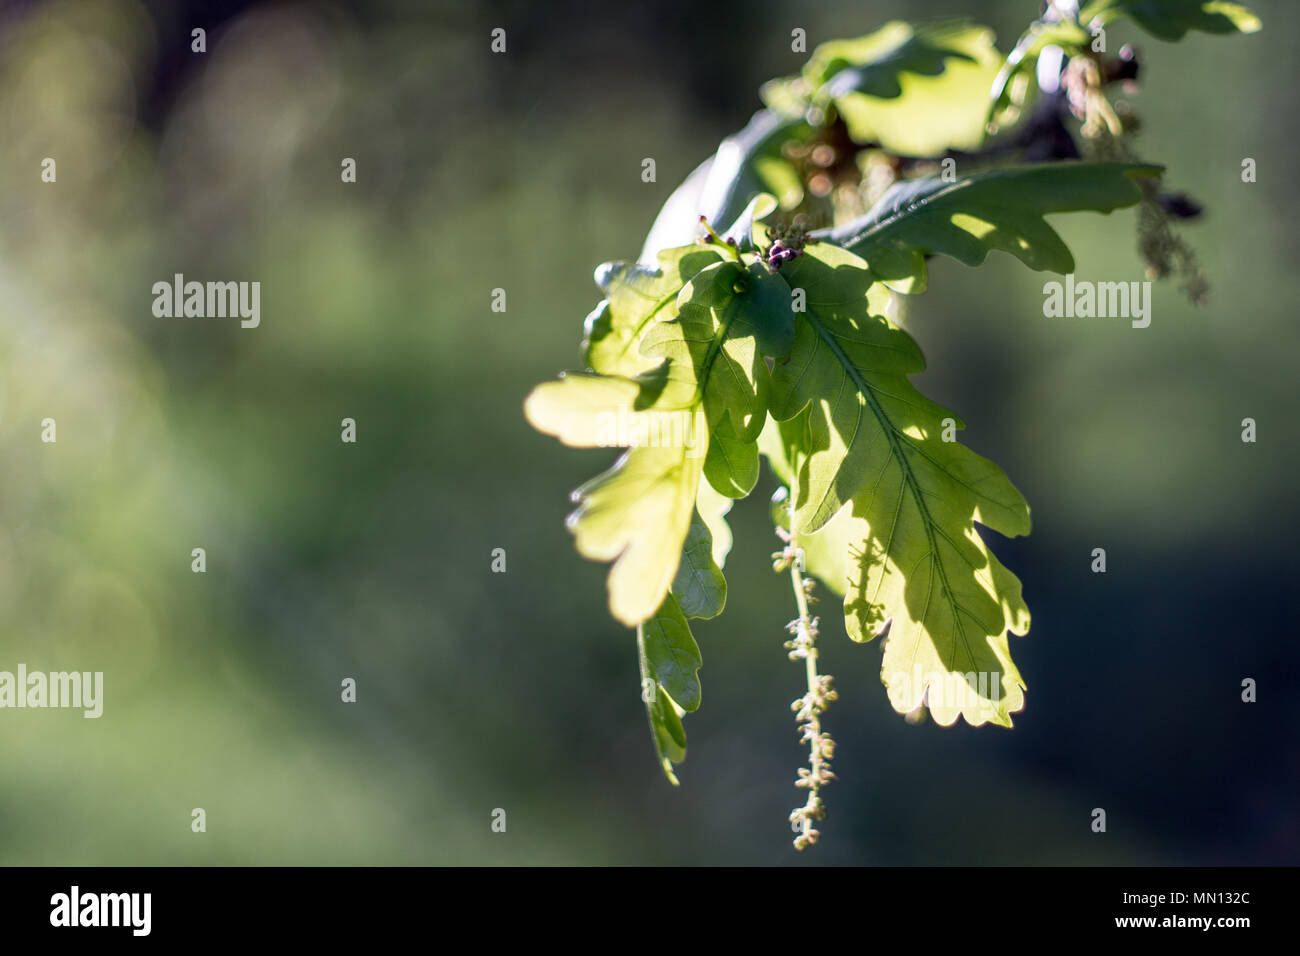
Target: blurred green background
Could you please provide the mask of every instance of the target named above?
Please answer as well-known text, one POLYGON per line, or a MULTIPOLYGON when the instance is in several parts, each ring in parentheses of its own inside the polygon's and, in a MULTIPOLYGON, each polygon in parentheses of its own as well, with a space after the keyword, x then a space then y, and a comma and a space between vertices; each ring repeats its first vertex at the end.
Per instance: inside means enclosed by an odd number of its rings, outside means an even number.
MULTIPOLYGON (((825 723, 839 745, 822 844, 800 856, 789 847, 795 771, 805 760, 789 707, 804 678, 782 649, 792 601, 770 569, 769 480, 734 511, 727 614, 698 626, 705 705, 685 722, 691 747, 676 791, 659 775, 640 702, 634 638, 607 616, 602 568, 579 559, 563 526, 568 492, 614 456, 569 450, 527 428, 520 403, 532 385, 577 364, 582 320, 599 296, 590 276, 599 261, 636 257, 654 214, 676 184, 756 109, 759 82, 798 69, 789 30, 804 27, 810 42, 864 33, 890 18, 963 13, 993 26, 1004 51, 1039 9, 1036 0, 601 3, 153 3, 100 0, 9 4, 0 26, 0 668, 104 670, 105 714, 97 722, 70 711, 0 711, 0 864, 903 864, 1300 863, 1300 657, 1296 637, 1296 255, 1292 148, 1300 134, 1292 58, 1300 32, 1290 3, 1252 2, 1266 25, 1258 35, 1160 43, 1121 26, 1110 41, 1136 40, 1144 55, 1141 149, 1208 208, 1185 232, 1214 282, 1209 307, 1192 309, 1172 284, 1155 287, 1153 326, 1042 317, 1042 276, 999 254, 979 271, 940 260, 906 320, 931 362, 918 387, 967 419, 964 441, 1003 466, 1034 507, 1034 535, 991 544, 1023 579, 1034 628, 1012 646, 1030 693, 1013 731, 909 725, 891 711, 879 682, 879 647, 851 645, 831 601, 823 603, 823 661, 841 692, 825 723), (186 277, 261 281, 262 324, 152 316, 152 283, 186 277), (507 55, 488 52, 494 26, 508 29, 507 55), (1109 573, 1089 573, 1092 548, 1107 548, 1109 573), (1244 156, 1258 160, 1259 183, 1239 182, 1244 156), (208 53, 190 53, 191 28, 208 30, 208 53), (358 183, 340 183, 341 158, 357 159, 358 183), (1242 678, 1259 681, 1259 703, 1240 702, 1242 678), (342 678, 358 680, 358 703, 339 702, 342 678), (57 185, 38 178, 44 156, 57 158, 57 185), (1258 420, 1259 444, 1239 441, 1246 416, 1258 420), (341 418, 357 420, 357 444, 339 441, 341 418), (39 442, 44 417, 58 420, 57 444, 39 442), (1090 832, 1092 808, 1107 809, 1108 833, 1090 832), (190 572, 193 547, 207 549, 207 574, 190 572), (190 832, 191 808, 207 810, 207 833, 190 832), (494 287, 508 290, 508 312, 489 311, 494 287), (657 159, 658 183, 640 182, 645 156, 657 159), (496 547, 507 549, 507 574, 489 572, 496 547), (493 808, 507 810, 507 833, 490 831, 493 808)), ((1055 218, 1076 254, 1078 278, 1139 279, 1132 212, 1055 218)))

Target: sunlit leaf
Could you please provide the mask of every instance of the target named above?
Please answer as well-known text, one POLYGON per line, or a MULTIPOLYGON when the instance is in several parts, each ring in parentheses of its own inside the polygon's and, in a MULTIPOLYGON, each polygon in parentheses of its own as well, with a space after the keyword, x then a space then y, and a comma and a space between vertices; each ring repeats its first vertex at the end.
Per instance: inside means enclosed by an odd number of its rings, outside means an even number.
POLYGON ((607 296, 587 319, 584 356, 590 368, 599 373, 614 375, 635 375, 660 364, 657 360, 640 353, 639 346, 646 330, 655 322, 668 320, 676 316, 678 294, 691 277, 722 256, 717 250, 697 244, 666 250, 659 255, 657 269, 635 263, 621 262, 604 263, 596 272, 596 281, 607 296))
MULTIPOLYGON (((682 555, 671 589, 683 614, 689 618, 714 618, 725 608, 727 590, 725 578, 713 555, 713 536, 704 520, 697 512, 693 515, 683 548, 682 555)), ((679 701, 692 710, 685 699, 674 693, 679 701)))
MULTIPOLYGON (((662 602, 674 578, 693 511, 703 460, 683 445, 678 447, 637 447, 624 454, 612 468, 573 492, 579 506, 567 519, 580 553, 591 560, 613 563, 608 579, 610 611, 616 620, 633 627, 653 614, 662 602)), ((696 438, 703 443, 704 433, 702 408, 691 413, 696 438)))
POLYGON ((949 184, 935 177, 896 184, 865 216, 835 229, 814 233, 816 237, 849 250, 867 261, 873 275, 897 291, 912 293, 922 291, 927 281, 926 254, 944 254, 970 266, 980 265, 991 250, 1010 252, 1031 268, 1069 274, 1074 268, 1074 259, 1064 242, 1044 219, 1047 214, 1077 211, 1107 212, 1137 203, 1142 195, 1134 177, 1159 175, 1163 167, 1116 163, 1054 163, 987 170, 949 184))
POLYGON ((1095 23, 1104 26, 1122 17, 1128 17, 1153 36, 1165 40, 1180 40, 1190 29, 1213 34, 1250 33, 1258 31, 1261 26, 1260 19, 1243 4, 1221 0, 1094 0, 1081 8, 1079 19, 1085 25, 1095 23))
POLYGON ((754 487, 759 477, 758 445, 753 441, 741 439, 736 435, 729 418, 724 418, 715 429, 711 438, 704 468, 704 472, 709 484, 719 493, 730 498, 744 498, 754 487))
POLYGON ((858 39, 829 41, 817 47, 798 78, 770 82, 762 89, 764 99, 772 109, 789 114, 811 107, 822 110, 833 105, 856 142, 878 142, 886 149, 903 155, 932 156, 951 148, 970 149, 982 142, 989 90, 1002 62, 990 30, 959 21, 914 25, 897 21, 858 39))
POLYGON ((958 443, 942 441, 943 421, 956 416, 917 393, 908 376, 924 369, 923 357, 908 335, 883 318, 863 263, 849 252, 816 246, 789 268, 788 283, 807 292, 807 311, 799 324, 795 349, 773 374, 772 415, 786 421, 807 410, 802 436, 796 435, 787 455, 798 485, 793 531, 801 538, 827 532, 850 542, 851 568, 845 603, 846 625, 854 640, 870 640, 891 621, 882 674, 895 709, 906 713, 925 701, 937 721, 947 725, 962 716, 972 724, 991 722, 1007 725, 1023 703, 1023 683, 1007 652, 1006 628, 1027 629, 1028 617, 1016 579, 999 564, 975 530, 975 521, 1009 536, 1029 533, 1029 512, 1023 498, 996 466, 958 443))

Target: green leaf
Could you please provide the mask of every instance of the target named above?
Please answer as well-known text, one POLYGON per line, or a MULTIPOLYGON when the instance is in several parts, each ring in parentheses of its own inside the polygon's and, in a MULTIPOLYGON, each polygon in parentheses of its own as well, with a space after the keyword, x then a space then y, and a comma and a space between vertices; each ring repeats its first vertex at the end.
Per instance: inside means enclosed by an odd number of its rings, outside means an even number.
POLYGON ((873 283, 861 260, 833 247, 818 246, 786 268, 789 283, 805 291, 807 311, 801 316, 794 349, 788 360, 775 366, 771 407, 772 416, 781 421, 791 419, 807 407, 809 412, 798 461, 795 527, 807 534, 820 529, 846 504, 867 477, 867 466, 882 449, 869 442, 865 420, 869 393, 859 386, 858 373, 909 370, 921 361, 919 351, 910 337, 899 329, 879 328, 868 312, 882 313, 889 293, 873 283), (829 324, 838 335, 817 334, 829 324), (842 267, 834 276, 833 266, 842 267))
MULTIPOLYGON (((795 532, 793 543, 804 551, 804 568, 842 598, 856 575, 854 561, 863 539, 862 531, 851 523, 849 509, 841 509, 824 527, 814 534, 795 532)), ((786 487, 793 487, 799 467, 810 408, 779 424, 774 418, 770 418, 757 444, 773 471, 786 487)), ((784 502, 773 502, 772 509, 774 523, 789 530, 788 507, 784 502)))
POLYGON ((613 262, 604 264, 596 270, 596 281, 607 296, 588 317, 583 352, 587 365, 597 373, 633 376, 655 367, 659 362, 640 353, 639 347, 646 330, 654 323, 670 320, 676 316, 678 294, 686 283, 703 268, 721 258, 718 250, 699 245, 689 245, 663 251, 658 258, 658 267, 652 269, 635 263, 613 262))
POLYGON ((832 104, 846 123, 852 138, 859 143, 878 142, 888 151, 911 156, 934 156, 950 148, 969 149, 982 143, 989 88, 1002 62, 990 30, 961 21, 914 25, 897 20, 862 38, 826 42, 817 47, 798 78, 773 81, 762 88, 763 99, 772 109, 790 116, 806 108, 823 109, 832 104))
POLYGON ((733 537, 726 518, 734 503, 732 499, 717 492, 707 480, 699 483, 696 505, 697 512, 708 528, 712 538, 712 556, 715 563, 720 569, 724 567, 733 543, 733 537))
MULTIPOLYGON (((743 336, 753 334, 760 354, 779 359, 789 354, 794 342, 794 314, 791 304, 791 290, 781 274, 772 274, 760 262, 750 262, 741 281, 746 288, 742 312, 732 334, 743 336)), ((761 224, 756 227, 756 234, 767 234, 761 224)))
POLYGON ((692 275, 676 295, 671 291, 692 262, 691 247, 665 252, 655 273, 633 266, 611 266, 599 274, 608 297, 602 334, 589 340, 588 354, 601 369, 640 370, 637 375, 572 374, 537 387, 525 402, 525 413, 533 426, 576 446, 620 445, 632 447, 614 466, 573 493, 579 507, 567 519, 579 552, 589 559, 613 562, 608 579, 610 611, 618 621, 633 627, 648 618, 663 602, 678 570, 708 453, 710 426, 730 445, 709 468, 718 485, 740 492, 756 480, 756 451, 742 448, 763 428, 770 375, 758 343, 784 343, 783 334, 768 327, 789 321, 788 311, 772 318, 773 296, 759 294, 774 278, 731 260, 709 262, 692 275))
POLYGON ((845 601, 846 627, 854 640, 869 640, 889 626, 882 675, 895 709, 907 713, 925 701, 939 724, 950 724, 962 715, 970 723, 1011 724, 1010 714, 1023 706, 1023 683, 1008 654, 1006 629, 1027 630, 1028 616, 1016 579, 992 556, 974 526, 977 521, 1007 536, 1029 533, 1029 507, 999 468, 963 446, 941 439, 946 418, 961 427, 954 415, 916 392, 908 377, 924 369, 922 354, 908 335, 880 315, 882 299, 860 259, 840 249, 819 244, 785 268, 788 284, 806 291, 807 309, 797 324, 796 345, 787 363, 778 363, 774 374, 771 412, 784 422, 806 412, 802 430, 790 435, 786 457, 798 472, 794 529, 799 542, 826 533, 850 542, 851 573, 845 601))
POLYGON ((707 448, 707 428, 701 404, 674 405, 667 387, 646 388, 641 382, 625 378, 574 373, 536 387, 525 402, 525 415, 537 430, 557 436, 567 444, 582 447, 616 445, 633 446, 611 468, 573 492, 579 507, 567 519, 579 552, 588 559, 613 562, 608 581, 610 611, 617 620, 632 627, 645 620, 660 606, 673 580, 694 510, 707 448), (657 400, 638 410, 638 399, 651 392, 657 400))
POLYGON ((578 373, 563 373, 558 381, 543 383, 533 390, 525 401, 525 416, 537 430, 556 436, 569 447, 614 447, 641 444, 632 440, 634 428, 619 428, 619 423, 629 421, 643 392, 644 383, 629 378, 578 373))
POLYGON ((754 441, 745 441, 737 436, 729 418, 724 418, 715 429, 711 437, 703 471, 709 484, 720 494, 733 499, 745 498, 757 483, 759 471, 758 460, 758 447, 754 441))
POLYGON ((1220 0, 1094 0, 1081 9, 1079 19, 1085 25, 1095 22, 1103 26, 1126 15, 1149 33, 1160 39, 1174 41, 1179 40, 1191 29, 1213 34, 1250 33, 1258 31, 1262 25, 1259 18, 1242 4, 1220 0))
POLYGON ((686 712, 695 711, 700 706, 701 694, 698 671, 702 665, 701 655, 676 595, 668 594, 661 606, 641 627, 643 645, 651 676, 686 712))
POLYGON ((664 774, 670 783, 675 786, 679 785, 679 781, 674 772, 672 765, 684 761, 686 754, 686 743, 685 732, 681 722, 681 716, 670 697, 659 687, 655 685, 657 693, 653 699, 646 704, 652 735, 664 774))
MULTIPOLYGON (((697 511, 692 517, 675 577, 671 586, 671 597, 675 597, 682 613, 689 618, 714 618, 722 612, 725 606, 727 590, 725 578, 713 555, 713 536, 708 526, 697 511)), ((675 693, 675 697, 686 706, 686 701, 675 693)))
POLYGON ((923 291, 927 276, 925 255, 944 254, 970 266, 980 265, 991 250, 1009 251, 1032 269, 1068 273, 1074 271, 1074 259, 1064 242, 1043 218, 1046 214, 1087 210, 1105 212, 1137 203, 1143 195, 1134 177, 1159 175, 1163 167, 1109 162, 1105 163, 1050 163, 990 170, 948 184, 935 177, 896 184, 865 216, 837 228, 813 233, 814 238, 834 243, 867 260, 873 276, 899 292, 912 293, 923 291))
POLYGON ((685 712, 697 710, 702 700, 698 672, 702 664, 701 656, 686 619, 674 595, 670 593, 653 616, 637 628, 642 693, 652 737, 665 776, 674 785, 679 784, 671 765, 686 759, 686 735, 680 719, 685 712))
POLYGON ((793 419, 788 419, 784 422, 780 421, 774 415, 768 419, 757 441, 757 448, 768 461, 769 465, 779 481, 789 487, 794 480, 795 468, 791 461, 791 444, 785 433, 793 419))
POLYGON ((643 354, 670 360, 670 385, 684 393, 689 387, 704 405, 710 425, 715 425, 729 414, 738 437, 752 442, 762 427, 765 415, 769 374, 755 338, 755 329, 745 313, 743 302, 748 281, 745 267, 732 260, 709 264, 688 282, 679 295, 677 314, 673 320, 658 323, 647 332, 642 347, 643 354))
POLYGON ((580 554, 591 560, 613 563, 608 577, 609 607, 616 620, 633 627, 651 616, 662 602, 674 578, 694 508, 707 441, 702 408, 695 407, 683 431, 691 437, 677 446, 631 448, 608 470, 573 492, 579 507, 566 519, 580 554))

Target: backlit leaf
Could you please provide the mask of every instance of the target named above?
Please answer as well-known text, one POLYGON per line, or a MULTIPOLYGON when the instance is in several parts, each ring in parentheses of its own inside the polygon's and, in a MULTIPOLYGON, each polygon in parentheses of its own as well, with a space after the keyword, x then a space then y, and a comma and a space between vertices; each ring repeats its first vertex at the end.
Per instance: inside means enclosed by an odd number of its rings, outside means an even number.
POLYGON ((897 183, 864 217, 834 229, 817 232, 814 236, 849 250, 867 261, 873 275, 897 291, 913 294, 924 289, 927 276, 925 255, 944 254, 970 266, 980 265, 991 250, 1010 252, 1032 269, 1068 273, 1074 270, 1074 259, 1064 242, 1044 219, 1047 214, 1087 210, 1105 212, 1136 204, 1142 195, 1134 177, 1159 175, 1162 167, 1108 163, 1052 163, 988 170, 948 184, 936 177, 897 183))
POLYGON ((952 723, 960 715, 973 725, 991 721, 1006 725, 1023 703, 1023 683, 1008 654, 1006 628, 1027 628, 1028 618, 1016 579, 998 563, 975 530, 975 521, 1007 535, 1026 534, 1030 526, 1027 504, 999 468, 958 443, 942 441, 943 419, 956 417, 918 393, 908 378, 925 367, 922 356, 908 335, 882 317, 861 260, 842 250, 818 245, 788 268, 787 282, 806 291, 808 305, 789 361, 775 368, 772 416, 786 421, 807 410, 802 436, 795 435, 788 454, 797 473, 796 540, 827 533, 851 543, 845 611, 850 637, 867 641, 890 625, 882 675, 895 708, 906 713, 925 701, 940 724, 952 723))

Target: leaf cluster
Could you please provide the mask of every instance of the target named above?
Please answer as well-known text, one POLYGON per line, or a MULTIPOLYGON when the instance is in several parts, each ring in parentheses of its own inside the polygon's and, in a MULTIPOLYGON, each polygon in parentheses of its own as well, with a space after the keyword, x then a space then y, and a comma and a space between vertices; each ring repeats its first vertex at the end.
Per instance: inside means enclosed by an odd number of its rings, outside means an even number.
POLYGON ((893 707, 904 714, 926 707, 937 723, 1009 724, 1024 702, 1025 684, 1011 657, 1008 634, 1026 634, 1031 619, 1018 580, 987 547, 979 527, 1012 537, 1030 532, 1030 507, 1001 469, 955 439, 962 420, 915 389, 911 378, 925 367, 920 347, 890 316, 890 296, 923 292, 933 255, 977 267, 993 251, 1006 252, 1036 271, 1073 272, 1073 255, 1045 217, 1079 210, 1106 213, 1136 204, 1162 168, 1139 162, 1065 162, 975 167, 957 177, 933 169, 897 179, 865 212, 810 231, 791 225, 790 213, 808 210, 809 180, 799 158, 834 125, 862 150, 923 157, 979 147, 1014 78, 1050 44, 1086 46, 1089 23, 1106 24, 1126 15, 1157 37, 1175 39, 1190 31, 1256 30, 1258 22, 1238 4, 1173 0, 1094 0, 1073 18, 1054 15, 1033 23, 1009 58, 998 55, 989 30, 963 22, 922 25, 891 23, 867 37, 821 44, 799 75, 764 85, 765 109, 669 199, 638 262, 609 262, 595 272, 603 298, 586 320, 582 368, 535 388, 524 404, 531 425, 570 446, 622 448, 615 464, 576 490, 568 525, 581 555, 608 564, 609 613, 637 633, 644 702, 661 764, 670 781, 687 748, 681 717, 701 706, 701 655, 690 621, 718 618, 726 606, 727 512, 759 484, 761 457, 794 500, 778 514, 809 572, 842 597, 846 631, 854 641, 886 640, 881 676, 893 707))

